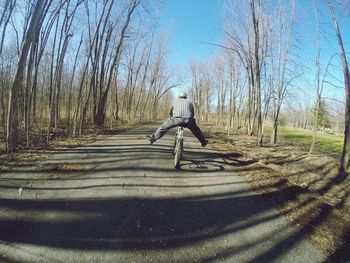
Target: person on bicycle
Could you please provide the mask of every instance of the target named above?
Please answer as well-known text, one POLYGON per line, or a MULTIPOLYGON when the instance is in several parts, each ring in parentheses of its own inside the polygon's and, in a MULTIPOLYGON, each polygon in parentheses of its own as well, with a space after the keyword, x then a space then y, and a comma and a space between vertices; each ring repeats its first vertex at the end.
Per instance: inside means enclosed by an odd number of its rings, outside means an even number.
POLYGON ((181 92, 178 97, 175 101, 170 109, 170 118, 160 125, 160 127, 152 134, 147 136, 148 139, 151 145, 157 140, 164 136, 165 133, 170 129, 179 126, 188 128, 194 134, 204 148, 208 143, 208 142, 203 135, 200 129, 196 123, 194 116, 194 107, 191 101, 187 100, 187 95, 185 92, 181 92))

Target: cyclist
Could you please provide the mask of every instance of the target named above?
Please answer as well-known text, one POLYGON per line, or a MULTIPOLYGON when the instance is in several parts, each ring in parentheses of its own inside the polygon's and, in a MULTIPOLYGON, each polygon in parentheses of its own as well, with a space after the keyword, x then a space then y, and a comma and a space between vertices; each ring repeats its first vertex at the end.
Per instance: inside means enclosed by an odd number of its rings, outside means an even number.
POLYGON ((156 131, 156 132, 152 134, 147 136, 148 139, 151 145, 157 140, 164 136, 165 133, 170 129, 179 126, 185 127, 191 130, 192 133, 194 134, 204 148, 208 143, 208 142, 203 135, 199 127, 198 127, 194 118, 194 108, 192 102, 187 99, 187 95, 185 92, 181 92, 178 97, 175 101, 170 109, 170 118, 165 121, 156 131))

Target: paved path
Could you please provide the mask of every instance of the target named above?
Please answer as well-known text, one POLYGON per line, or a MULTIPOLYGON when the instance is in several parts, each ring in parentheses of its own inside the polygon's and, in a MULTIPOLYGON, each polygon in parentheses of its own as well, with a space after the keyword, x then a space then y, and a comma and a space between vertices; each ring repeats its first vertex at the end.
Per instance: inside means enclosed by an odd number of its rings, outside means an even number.
MULTIPOLYGON (((156 126, 146 126, 82 147, 56 154, 38 170, 30 167, 20 167, 14 172, 0 173, 0 262, 322 262, 325 256, 304 239, 302 234, 292 227, 241 178, 236 175, 224 159, 219 154, 207 149, 199 148, 200 144, 186 131, 185 136, 185 159, 179 172, 173 168, 173 158, 169 151, 175 133, 171 132, 153 145, 148 145, 144 136, 154 130, 156 126), (65 173, 63 169, 73 169, 75 172, 65 173), (57 171, 51 174, 55 166, 57 171)), ((250 162, 238 162, 242 167, 250 162)))

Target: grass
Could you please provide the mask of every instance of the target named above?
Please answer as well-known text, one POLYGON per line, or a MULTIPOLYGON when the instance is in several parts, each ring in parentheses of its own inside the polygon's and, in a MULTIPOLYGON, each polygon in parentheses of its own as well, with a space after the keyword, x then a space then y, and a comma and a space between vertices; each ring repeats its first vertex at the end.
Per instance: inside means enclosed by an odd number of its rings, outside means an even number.
MULTIPOLYGON (((315 148, 317 151, 333 155, 339 155, 341 152, 343 144, 343 136, 337 135, 317 133, 316 137, 315 148)), ((312 140, 312 131, 293 128, 287 127, 279 128, 278 135, 282 140, 287 140, 296 144, 298 144, 306 148, 311 146, 312 140)), ((267 126, 265 130, 267 135, 271 134, 272 127, 267 126)))

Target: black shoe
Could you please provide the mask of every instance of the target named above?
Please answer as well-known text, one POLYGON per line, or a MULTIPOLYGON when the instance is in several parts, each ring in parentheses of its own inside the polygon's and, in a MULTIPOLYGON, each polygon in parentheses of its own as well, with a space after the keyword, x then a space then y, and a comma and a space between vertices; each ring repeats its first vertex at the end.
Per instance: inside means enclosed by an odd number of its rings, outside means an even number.
POLYGON ((152 136, 148 135, 146 136, 149 142, 149 144, 153 144, 155 141, 156 140, 152 139, 152 136))
POLYGON ((201 144, 202 147, 206 147, 208 143, 208 141, 206 140, 202 143, 201 144))

